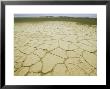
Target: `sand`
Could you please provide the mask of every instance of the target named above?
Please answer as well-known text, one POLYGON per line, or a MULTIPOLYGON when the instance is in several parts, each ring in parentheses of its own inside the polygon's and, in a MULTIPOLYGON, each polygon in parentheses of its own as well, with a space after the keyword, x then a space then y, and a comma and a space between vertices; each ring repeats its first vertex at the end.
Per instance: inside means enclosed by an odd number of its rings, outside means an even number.
POLYGON ((97 74, 97 45, 96 26, 94 25, 90 26, 86 25, 81 25, 74 22, 64 21, 42 21, 38 22, 19 22, 15 23, 14 32, 14 75, 17 76, 96 76, 97 74))

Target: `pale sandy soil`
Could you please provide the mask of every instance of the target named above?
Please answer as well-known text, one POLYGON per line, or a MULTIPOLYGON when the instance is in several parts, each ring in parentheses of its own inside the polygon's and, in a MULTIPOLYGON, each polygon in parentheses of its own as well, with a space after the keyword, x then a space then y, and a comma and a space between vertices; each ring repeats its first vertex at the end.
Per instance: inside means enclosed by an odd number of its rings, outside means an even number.
POLYGON ((33 22, 15 23, 14 34, 14 75, 17 76, 58 76, 56 75, 61 76, 59 75, 66 76, 92 76, 97 75, 97 50, 97 46, 96 41, 97 43, 96 32, 96 26, 80 25, 76 24, 75 22, 59 21, 42 21, 40 22, 33 22))

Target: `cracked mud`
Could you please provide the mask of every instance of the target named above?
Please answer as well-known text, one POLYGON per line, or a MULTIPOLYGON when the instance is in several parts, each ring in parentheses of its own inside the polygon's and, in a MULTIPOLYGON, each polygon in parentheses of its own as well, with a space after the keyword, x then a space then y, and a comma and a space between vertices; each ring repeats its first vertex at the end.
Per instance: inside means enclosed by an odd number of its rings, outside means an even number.
POLYGON ((97 75, 96 71, 97 73, 97 46, 96 41, 97 43, 96 32, 96 25, 89 26, 87 25, 80 25, 74 22, 64 21, 43 21, 39 22, 29 22, 15 23, 14 38, 14 75, 17 76, 95 76, 97 75))

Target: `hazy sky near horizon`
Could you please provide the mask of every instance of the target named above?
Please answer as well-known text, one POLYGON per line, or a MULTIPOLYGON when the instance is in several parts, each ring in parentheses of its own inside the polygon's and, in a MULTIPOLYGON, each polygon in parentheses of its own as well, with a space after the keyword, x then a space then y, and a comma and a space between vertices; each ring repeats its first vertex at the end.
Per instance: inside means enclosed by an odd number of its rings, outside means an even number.
POLYGON ((58 16, 62 16, 75 17, 86 17, 93 18, 97 18, 97 14, 14 14, 15 19, 17 17, 35 17, 48 16, 53 16, 57 17, 58 16))

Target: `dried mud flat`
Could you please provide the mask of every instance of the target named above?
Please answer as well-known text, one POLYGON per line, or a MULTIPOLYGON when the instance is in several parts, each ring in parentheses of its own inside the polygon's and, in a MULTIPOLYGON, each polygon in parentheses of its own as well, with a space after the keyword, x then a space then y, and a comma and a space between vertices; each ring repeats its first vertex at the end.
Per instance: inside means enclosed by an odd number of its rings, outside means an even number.
POLYGON ((87 25, 80 25, 74 22, 64 21, 43 21, 39 22, 29 22, 15 23, 14 28, 14 75, 17 76, 96 76, 97 74, 97 46, 96 41, 97 43, 96 32, 96 25, 89 26, 87 25))

